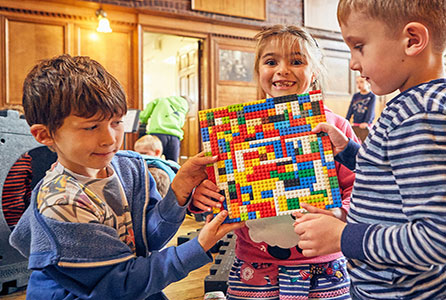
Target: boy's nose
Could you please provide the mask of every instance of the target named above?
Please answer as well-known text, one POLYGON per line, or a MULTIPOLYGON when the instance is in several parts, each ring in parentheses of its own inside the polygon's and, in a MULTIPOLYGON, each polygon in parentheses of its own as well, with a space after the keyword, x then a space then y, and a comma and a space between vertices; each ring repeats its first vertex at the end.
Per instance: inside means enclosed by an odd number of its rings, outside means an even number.
POLYGON ((110 127, 109 127, 104 130, 103 131, 101 135, 101 144, 102 146, 106 146, 111 145, 116 142, 116 133, 114 129, 110 127))
POLYGON ((357 71, 361 71, 360 69, 360 65, 358 60, 357 60, 352 57, 350 60, 349 66, 351 70, 357 71))

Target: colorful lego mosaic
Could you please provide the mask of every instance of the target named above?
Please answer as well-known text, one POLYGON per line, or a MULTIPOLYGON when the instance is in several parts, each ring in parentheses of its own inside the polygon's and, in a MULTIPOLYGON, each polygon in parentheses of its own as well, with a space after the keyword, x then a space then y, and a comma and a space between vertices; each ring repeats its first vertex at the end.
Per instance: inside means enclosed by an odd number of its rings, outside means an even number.
MULTIPOLYGON (((219 157, 216 163, 207 167, 208 178, 218 186, 225 197, 223 208, 229 211, 228 217, 225 222, 229 223, 288 214, 300 210, 300 202, 306 202, 323 209, 327 209, 341 206, 341 198, 330 140, 326 134, 314 134, 310 132, 318 123, 326 121, 321 91, 314 91, 307 94, 286 96, 266 99, 253 102, 200 111, 199 117, 204 150, 206 155, 219 157)), ((214 209, 214 215, 221 209, 214 209)))

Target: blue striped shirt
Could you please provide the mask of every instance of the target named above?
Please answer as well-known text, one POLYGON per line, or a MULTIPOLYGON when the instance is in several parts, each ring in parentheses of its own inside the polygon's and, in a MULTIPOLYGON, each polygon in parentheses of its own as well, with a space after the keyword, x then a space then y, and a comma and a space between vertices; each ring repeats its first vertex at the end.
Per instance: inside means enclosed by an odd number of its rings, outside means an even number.
POLYGON ((355 292, 365 299, 446 299, 446 79, 438 79, 412 88, 400 94, 389 102, 358 153, 356 168, 356 179, 353 191, 347 225, 342 236, 342 251, 349 260, 349 271, 355 292))

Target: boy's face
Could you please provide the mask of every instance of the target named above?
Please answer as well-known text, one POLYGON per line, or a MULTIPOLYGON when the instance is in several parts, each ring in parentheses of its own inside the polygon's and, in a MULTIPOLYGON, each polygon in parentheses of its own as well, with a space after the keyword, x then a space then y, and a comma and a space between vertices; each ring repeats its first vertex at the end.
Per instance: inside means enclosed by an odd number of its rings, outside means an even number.
POLYGON ((284 52, 282 48, 277 46, 277 43, 272 42, 264 48, 259 61, 259 83, 263 91, 270 96, 276 97, 294 94, 301 94, 308 90, 312 80, 312 70, 299 49, 294 49, 295 51, 284 52))
POLYGON ((361 77, 357 77, 356 80, 356 84, 359 91, 364 92, 368 91, 369 90, 369 86, 368 83, 365 78, 361 77))
POLYGON ((58 155, 58 159, 63 166, 76 173, 86 176, 96 178, 106 177, 106 167, 110 162, 115 154, 120 148, 122 144, 124 131, 122 117, 114 117, 109 120, 104 120, 100 121, 100 116, 99 114, 87 119, 70 114, 64 121, 62 126, 56 131, 51 139, 51 145, 58 155))
POLYGON ((381 21, 372 19, 362 13, 352 11, 346 22, 340 24, 343 37, 351 52, 350 68, 360 72, 363 77, 370 83, 371 89, 375 94, 382 95, 390 93, 398 89, 405 90, 404 86, 407 80, 407 70, 405 70, 404 58, 404 40, 400 37, 392 37, 386 25, 381 21))

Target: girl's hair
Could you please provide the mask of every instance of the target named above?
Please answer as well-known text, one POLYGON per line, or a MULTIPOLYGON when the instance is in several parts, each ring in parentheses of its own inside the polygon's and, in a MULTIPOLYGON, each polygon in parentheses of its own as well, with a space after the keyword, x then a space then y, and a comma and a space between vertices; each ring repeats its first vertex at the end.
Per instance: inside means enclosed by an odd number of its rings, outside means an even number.
POLYGON ((434 48, 437 52, 443 52, 446 46, 446 0, 376 0, 372 1, 368 0, 340 0, 338 4, 337 17, 340 24, 345 23, 352 12, 359 12, 372 19, 376 19, 384 22, 389 30, 390 35, 397 34, 408 22, 419 22, 427 26, 432 37, 434 48))
MULTIPOLYGON (((257 41, 255 56, 254 71, 257 81, 259 81, 259 70, 260 60, 266 46, 273 43, 280 49, 285 52, 293 52, 292 50, 298 47, 300 51, 312 69, 315 77, 314 86, 313 83, 311 89, 322 89, 325 87, 326 75, 327 71, 323 63, 323 54, 316 41, 304 28, 290 25, 275 25, 271 26, 265 27, 254 37, 257 41)), ((265 98, 266 94, 258 83, 258 94, 259 98, 265 98)))

